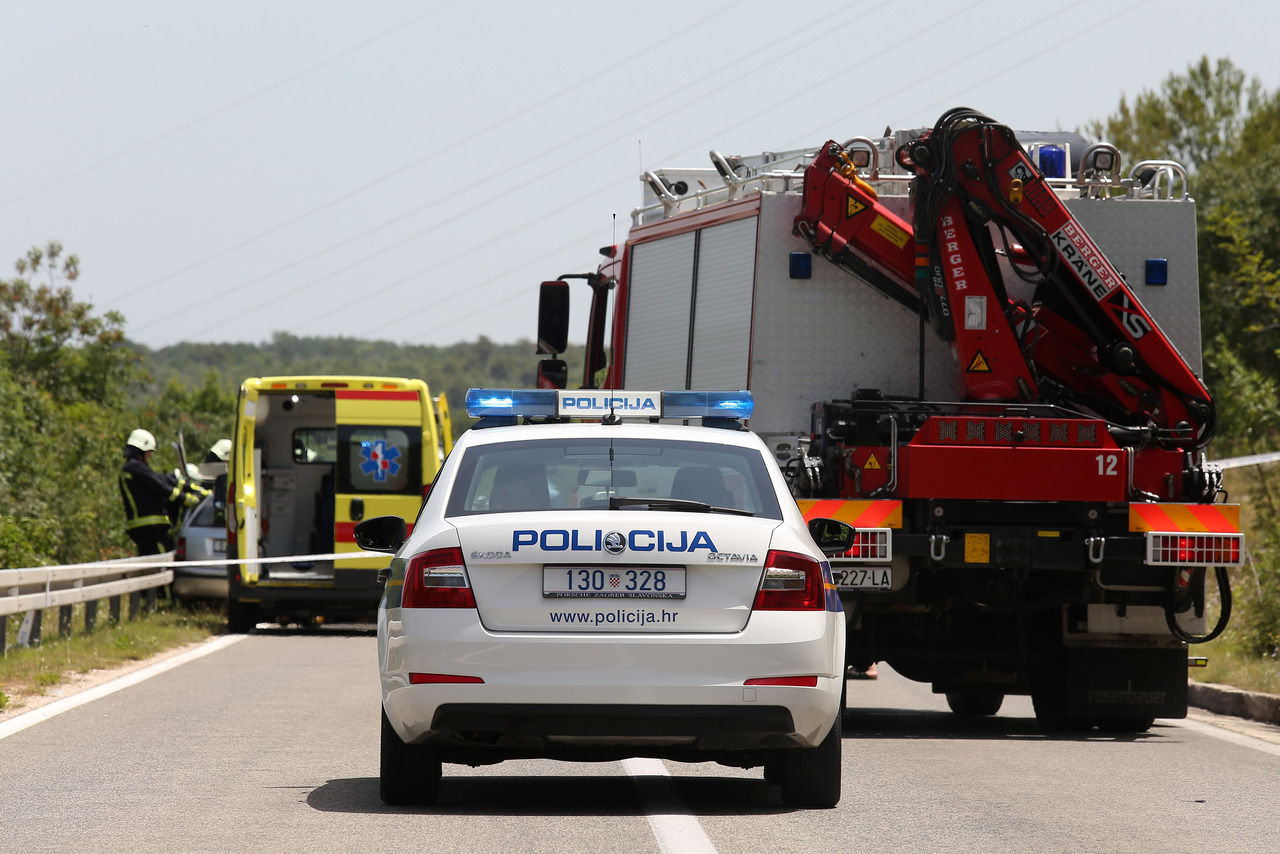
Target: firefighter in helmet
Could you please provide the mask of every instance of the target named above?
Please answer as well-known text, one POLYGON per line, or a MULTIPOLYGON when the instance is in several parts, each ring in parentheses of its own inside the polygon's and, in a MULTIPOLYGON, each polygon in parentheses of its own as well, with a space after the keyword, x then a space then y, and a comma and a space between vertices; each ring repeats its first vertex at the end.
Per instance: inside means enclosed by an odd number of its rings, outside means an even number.
POLYGON ((136 429, 129 435, 124 451, 124 463, 119 476, 119 486, 126 516, 125 529, 137 548, 138 555, 158 554, 173 550, 171 515, 198 504, 209 492, 182 474, 171 474, 156 472, 150 467, 149 460, 156 447, 156 440, 148 430, 136 429))

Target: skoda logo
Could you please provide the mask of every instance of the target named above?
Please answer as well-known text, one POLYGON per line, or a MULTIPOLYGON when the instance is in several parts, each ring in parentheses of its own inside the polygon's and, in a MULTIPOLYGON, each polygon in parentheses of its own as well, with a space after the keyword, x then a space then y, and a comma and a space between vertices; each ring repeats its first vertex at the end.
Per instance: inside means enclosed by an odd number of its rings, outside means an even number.
POLYGON ((616 555, 622 553, 626 548, 626 538, 624 534, 614 531, 605 535, 603 545, 606 552, 616 555))

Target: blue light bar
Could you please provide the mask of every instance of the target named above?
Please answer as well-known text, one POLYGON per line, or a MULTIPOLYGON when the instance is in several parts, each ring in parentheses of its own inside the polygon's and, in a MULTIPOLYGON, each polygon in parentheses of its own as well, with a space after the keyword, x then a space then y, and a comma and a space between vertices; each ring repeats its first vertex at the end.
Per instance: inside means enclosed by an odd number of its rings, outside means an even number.
POLYGON ((699 418, 703 417, 718 418, 748 419, 752 416, 754 405, 751 391, 740 391, 669 391, 663 393, 663 416, 670 418, 699 418))
POLYGON ((540 389, 483 389, 473 388, 468 390, 465 400, 465 408, 468 415, 474 418, 490 416, 550 417, 556 416, 557 391, 540 389))
POLYGON ((753 399, 751 391, 655 391, 516 389, 483 389, 473 388, 468 390, 465 400, 465 410, 470 417, 563 417, 585 419, 599 419, 611 414, 625 418, 727 418, 740 420, 750 418, 753 412, 753 399))

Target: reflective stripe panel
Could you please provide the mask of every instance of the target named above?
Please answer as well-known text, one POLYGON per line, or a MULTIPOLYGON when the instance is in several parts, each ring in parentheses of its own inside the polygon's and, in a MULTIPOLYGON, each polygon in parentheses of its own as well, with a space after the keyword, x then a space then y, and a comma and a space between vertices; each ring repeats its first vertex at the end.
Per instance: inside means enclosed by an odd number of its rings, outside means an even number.
POLYGON ((818 518, 828 518, 843 522, 857 528, 902 528, 902 502, 898 500, 874 501, 870 500, 814 499, 804 499, 796 501, 806 521, 818 518))
POLYGON ((125 530, 154 525, 169 525, 169 517, 160 515, 151 515, 137 518, 127 521, 125 525, 125 530))
POLYGON ((1183 504, 1148 503, 1129 505, 1129 531, 1137 532, 1239 533, 1240 529, 1239 505, 1222 504, 1183 504))

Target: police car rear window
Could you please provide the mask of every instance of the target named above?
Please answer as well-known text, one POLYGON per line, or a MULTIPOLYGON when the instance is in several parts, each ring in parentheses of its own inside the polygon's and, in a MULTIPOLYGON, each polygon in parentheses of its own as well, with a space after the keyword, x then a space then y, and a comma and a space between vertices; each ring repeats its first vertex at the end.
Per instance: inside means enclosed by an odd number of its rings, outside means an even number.
POLYGON ((748 512, 759 517, 781 519, 781 509, 763 456, 752 449, 696 441, 631 439, 590 439, 573 441, 547 440, 509 442, 468 448, 463 458, 445 511, 449 517, 504 512, 608 509, 610 498, 675 499, 700 502, 715 507, 748 512))

